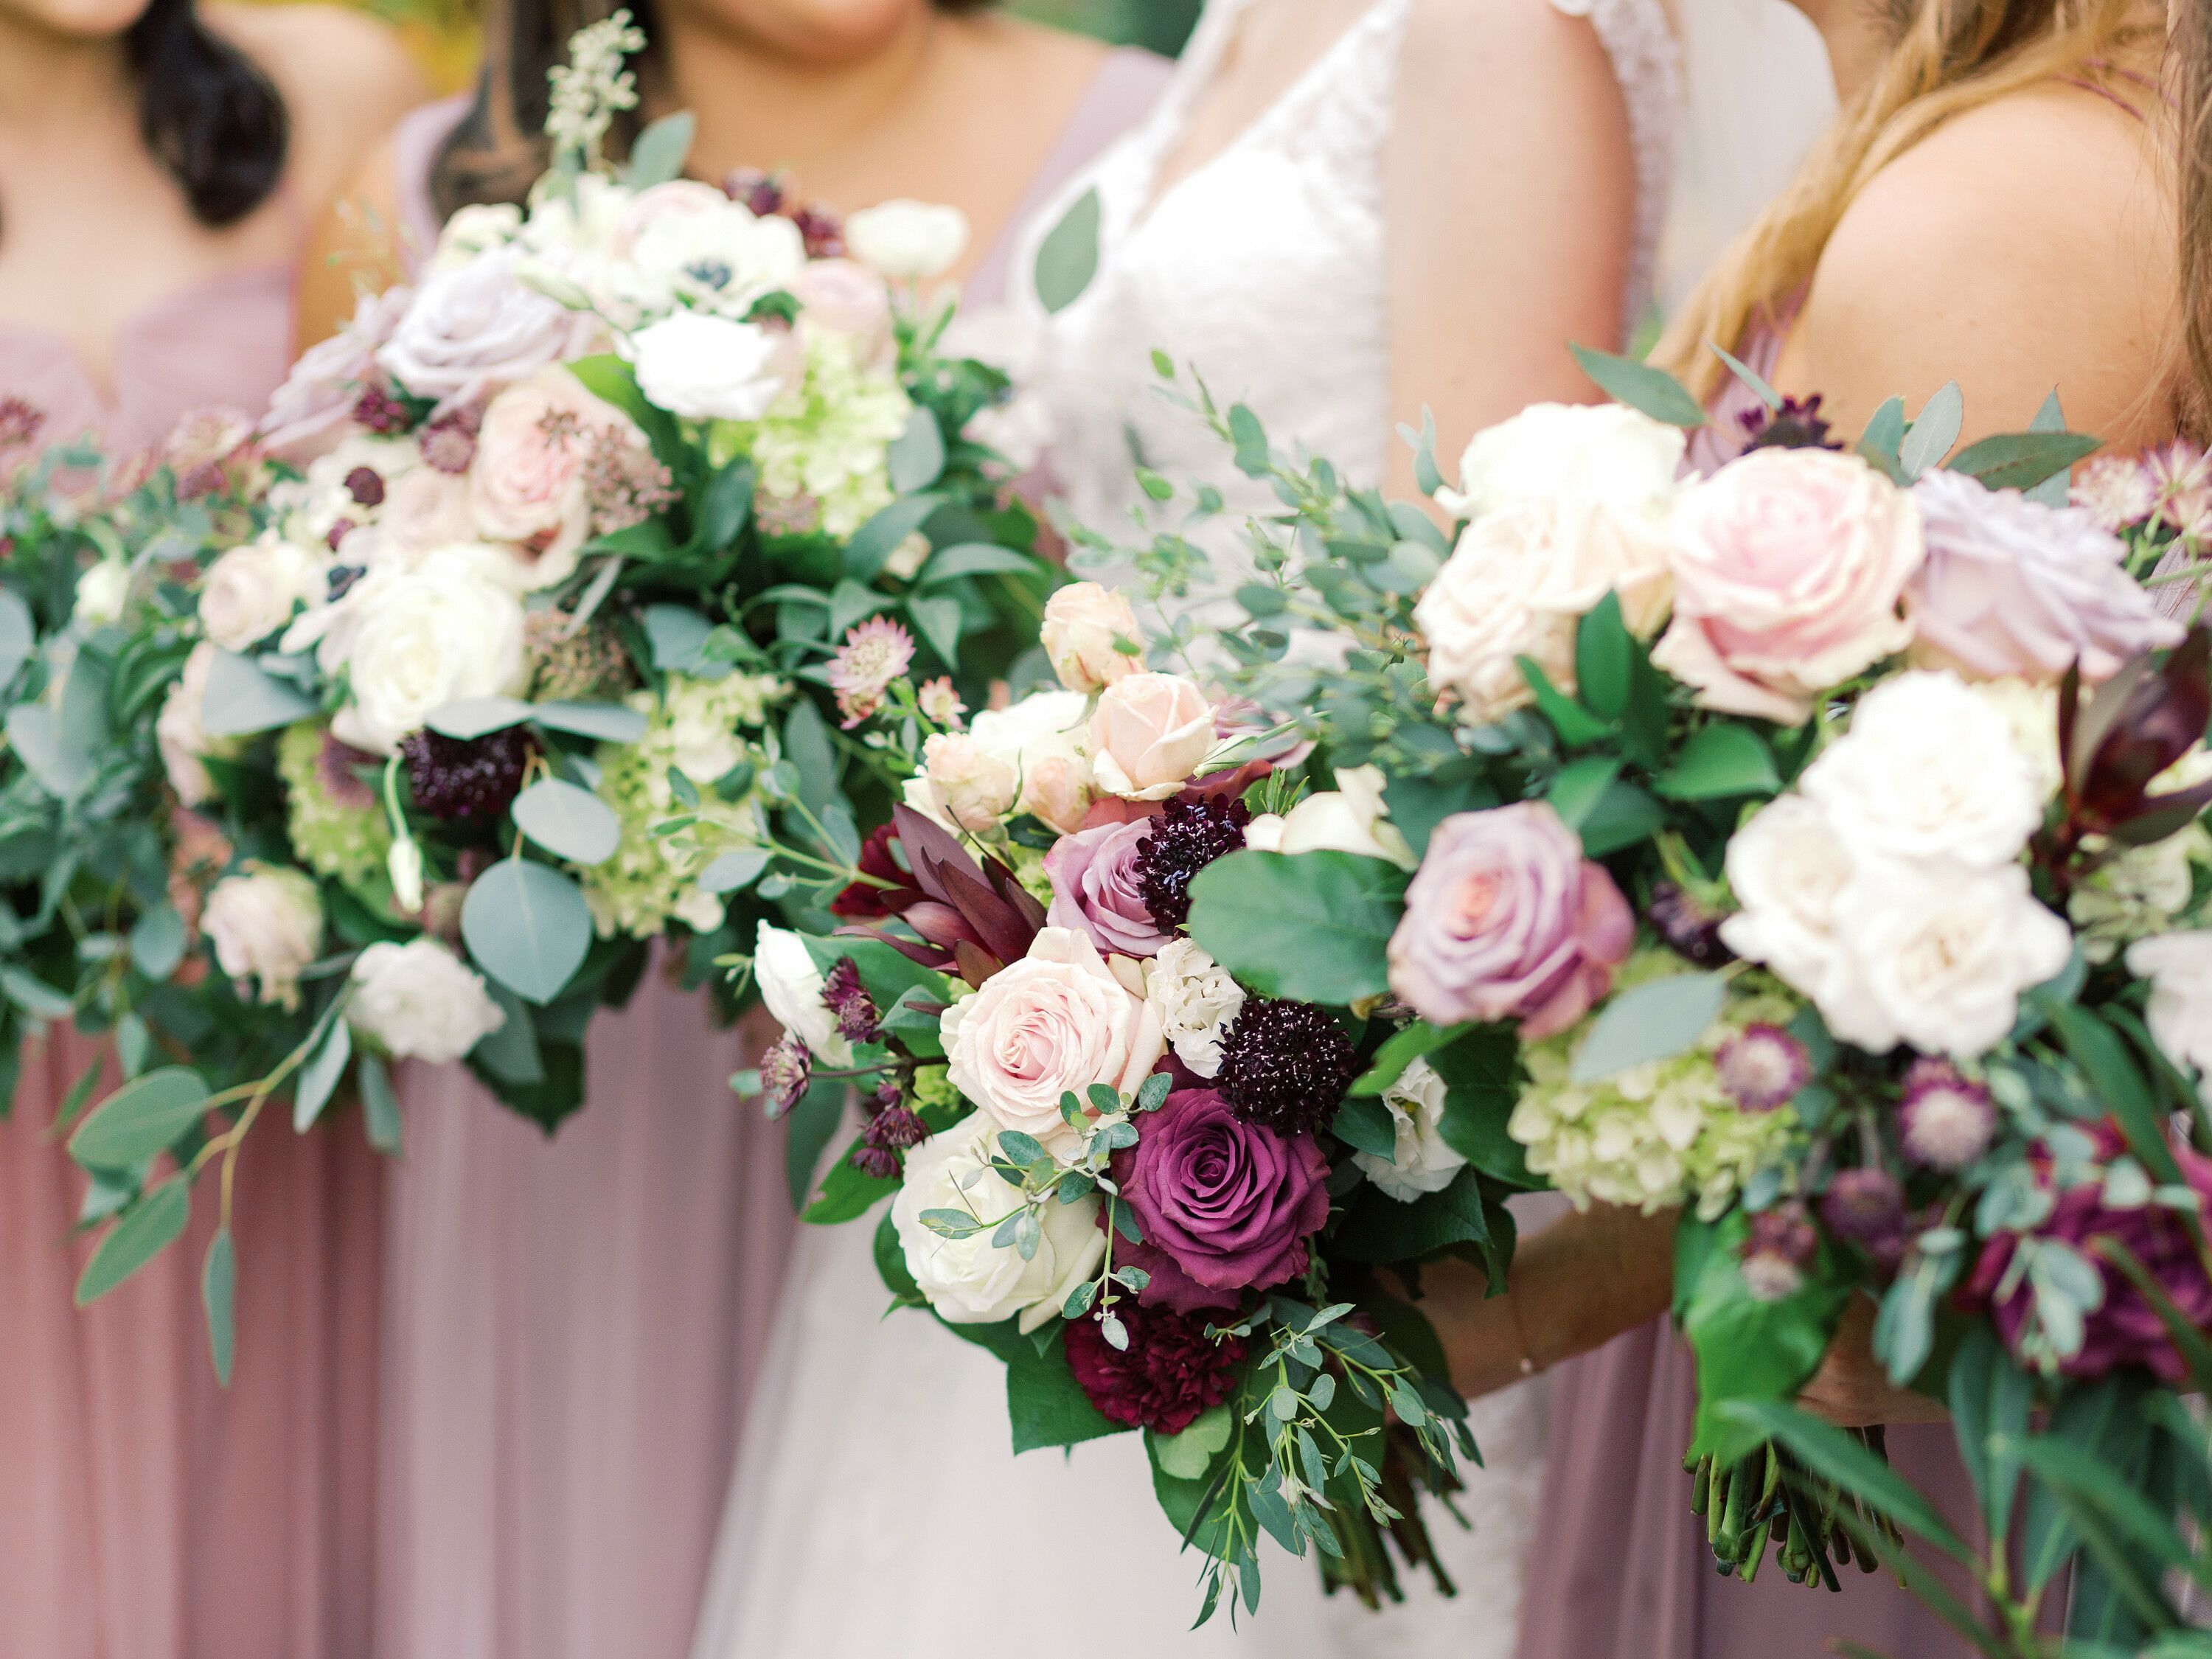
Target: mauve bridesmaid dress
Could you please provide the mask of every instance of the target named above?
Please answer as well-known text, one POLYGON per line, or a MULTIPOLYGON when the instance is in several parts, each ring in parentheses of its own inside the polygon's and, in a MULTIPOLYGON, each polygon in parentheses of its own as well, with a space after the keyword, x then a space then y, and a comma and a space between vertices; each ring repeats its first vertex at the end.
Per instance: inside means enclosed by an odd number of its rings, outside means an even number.
MULTIPOLYGON (((1545 1483, 1525 1584, 1519 1659, 1821 1659, 1837 1638, 1899 1659, 1944 1659, 1972 1650, 1887 1575, 1844 1574, 1840 1594, 1791 1584, 1771 1559, 1751 1585, 1717 1574, 1680 1460, 1689 1443, 1696 1385, 1692 1355, 1663 1318, 1555 1368, 1545 1483)), ((1948 1425, 1893 1426, 1887 1437, 1891 1460, 1967 1535, 1973 1535, 1974 1498, 1948 1425)), ((1755 403, 1749 391, 1731 378, 1714 401, 1711 422, 1693 441, 1691 461, 1708 471, 1742 450, 1741 417, 1755 403)), ((1769 328, 1741 355, 1759 374, 1771 375, 1784 334, 1769 328)))
MULTIPOLYGON (((365 1659, 371 1650, 376 1339, 381 1250, 381 1165, 350 1112, 303 1137, 273 1120, 251 1137, 241 1159, 234 1221, 240 1261, 234 1382, 227 1393, 214 1382, 202 1322, 198 1279, 214 1212, 203 1203, 185 1240, 92 1310, 75 1310, 72 1287, 89 1249, 71 1233, 86 1182, 48 1133, 58 1103, 101 1047, 65 1028, 26 1045, 10 1121, 0 1125, 0 1659, 365 1659)), ((185 410, 217 403, 255 413, 286 372, 290 343, 290 267, 228 272, 149 306, 118 334, 108 391, 52 335, 0 321, 0 394, 22 397, 44 411, 48 441, 98 429, 112 449, 155 445, 185 410)))

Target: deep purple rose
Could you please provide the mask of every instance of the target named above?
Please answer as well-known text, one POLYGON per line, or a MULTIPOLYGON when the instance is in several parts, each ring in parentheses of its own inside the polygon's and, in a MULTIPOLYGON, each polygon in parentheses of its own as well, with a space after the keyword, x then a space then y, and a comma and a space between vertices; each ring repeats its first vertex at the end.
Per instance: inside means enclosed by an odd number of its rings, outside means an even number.
MULTIPOLYGON (((2168 1384, 2180 1382, 2187 1369, 2157 1311, 2123 1270, 2094 1248, 2106 1239, 2130 1252, 2195 1328, 2212 1331, 2212 1281, 2182 1217, 2156 1204, 2116 1209, 2105 1204, 2103 1182, 2092 1180, 2060 1194, 2051 1213, 2032 1234, 2069 1243, 2097 1268, 2105 1287, 2102 1304, 2087 1314, 2082 1346, 2059 1364, 2064 1375, 2094 1378, 2129 1365, 2147 1369, 2168 1384)), ((1988 1310, 2008 1347, 2015 1351, 2034 1310, 2035 1295, 2025 1278, 1999 1298, 2021 1236, 2008 1233, 1989 1240, 1962 1294, 1969 1305, 1988 1310)), ((2186 1183, 2212 1206, 2212 1161, 2184 1146, 2172 1151, 2186 1183)), ((2117 1155, 2125 1143, 2108 1123, 2102 1135, 2109 1155, 2117 1155)))
POLYGON ((1071 1371, 1091 1403, 1110 1421, 1170 1436, 1178 1434, 1208 1409, 1231 1395, 1246 1350, 1244 1340, 1231 1334, 1210 1341, 1203 1318, 1186 1316, 1164 1307, 1143 1307, 1124 1298, 1115 1304, 1128 1342, 1125 1351, 1109 1344, 1096 1317, 1079 1318, 1064 1326, 1066 1351, 1071 1371))
POLYGON ((1173 936, 1158 927, 1141 892, 1141 848, 1153 822, 1145 819, 1083 830, 1063 838, 1045 855, 1044 865, 1054 893, 1048 915, 1048 925, 1085 931, 1103 953, 1142 957, 1152 956, 1173 936))
POLYGON ((1449 817, 1438 824, 1407 894, 1406 910, 1389 945, 1389 984, 1395 993, 1434 1024, 1519 1018, 1522 1036, 1534 1041, 1565 1030, 1610 989, 1613 969, 1627 956, 1635 935, 1634 915, 1604 868, 1584 857, 1580 840, 1547 803, 1529 802, 1449 817))
POLYGON ((1139 1119, 1140 1143, 1114 1158, 1114 1174, 1145 1235, 1139 1246, 1115 1241, 1116 1256, 1151 1274, 1141 1301, 1187 1313, 1206 1308, 1233 1308, 1243 1290, 1278 1285, 1305 1271, 1308 1238, 1328 1218, 1327 1160, 1311 1135, 1285 1136, 1240 1119, 1216 1090, 1203 1088, 1171 1092, 1159 1110, 1139 1119))

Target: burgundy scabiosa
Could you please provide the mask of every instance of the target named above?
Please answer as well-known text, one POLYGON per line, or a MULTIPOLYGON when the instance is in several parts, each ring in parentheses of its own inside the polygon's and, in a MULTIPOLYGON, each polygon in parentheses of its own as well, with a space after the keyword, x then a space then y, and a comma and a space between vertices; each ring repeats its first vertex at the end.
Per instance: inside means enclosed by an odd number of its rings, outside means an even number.
POLYGON ((886 617, 876 617, 852 627, 828 665, 828 681, 836 696, 843 729, 852 729, 879 711, 888 688, 905 673, 912 662, 915 648, 912 636, 902 625, 886 617))
POLYGON ((1167 800, 1140 845, 1136 872, 1138 889, 1146 910, 1161 930, 1172 930, 1188 922, 1190 908, 1189 885, 1197 874, 1213 860, 1243 848, 1251 815, 1240 799, 1188 791, 1167 800))
POLYGON ((1111 1422, 1171 1436, 1181 1432, 1201 1414, 1232 1395, 1247 1347, 1243 1339, 1231 1334, 1211 1340, 1206 1334, 1206 1321, 1160 1307, 1145 1307, 1122 1297, 1115 1307, 1127 1339, 1127 1347, 1117 1350, 1105 1337, 1100 1320, 1087 1317, 1066 1322, 1064 1337, 1070 1370, 1088 1399, 1111 1422))
POLYGON ((384 501, 386 492, 384 478, 374 469, 366 465, 359 465, 349 471, 343 483, 351 499, 358 505, 373 508, 384 501))
POLYGON ((1923 1167, 1948 1171, 1964 1170, 1981 1158, 1990 1144, 1997 1123, 1995 1105, 1986 1088, 1966 1077, 1948 1060, 1923 1057, 1906 1072, 1899 1111, 1900 1140, 1906 1158, 1923 1167))
POLYGON ((441 472, 456 476, 466 472, 474 459, 483 414, 483 405, 469 404, 437 416, 425 427, 417 442, 425 464, 441 472))
POLYGON ((380 435, 394 435, 407 430, 409 421, 406 407, 381 386, 369 385, 363 388, 353 408, 353 418, 368 430, 380 435))
POLYGON ((1781 1026, 1754 1022, 1726 1040, 1714 1055, 1720 1085, 1744 1110, 1770 1112, 1789 1103, 1811 1079, 1814 1067, 1807 1047, 1781 1026))
POLYGON ((1722 939, 1720 927, 1726 916, 1704 904, 1674 881, 1662 880, 1655 883, 1648 911, 1649 918, 1669 946, 1686 959, 1702 968, 1717 969, 1734 960, 1734 955, 1722 939))
POLYGON ((850 1043, 872 1043, 881 1039, 880 1015, 861 981, 858 969, 850 957, 839 957, 824 977, 823 1000, 836 1020, 840 1034, 850 1043))
POLYGON ((400 744, 416 810, 441 820, 493 820, 505 812, 520 792, 528 763, 536 750, 535 740, 519 726, 471 739, 453 738, 423 727, 406 736, 400 744))
POLYGON ((24 398, 12 394, 0 398, 0 451, 27 447, 34 440, 46 420, 44 412, 24 398))
POLYGON ((1356 1047, 1328 1012, 1317 1006, 1289 1000, 1249 998, 1223 1033, 1218 1087, 1239 1117, 1289 1136, 1325 1128, 1334 1117, 1358 1069, 1356 1047))
POLYGON ((1841 1170, 1833 1176, 1819 1208, 1821 1220, 1834 1236, 1858 1247, 1869 1258, 1885 1268, 1893 1268, 1902 1258, 1905 1242, 1905 1220, 1902 1190, 1894 1177, 1878 1167, 1841 1170))
POLYGON ((1741 416, 1747 437, 1747 450, 1765 447, 1816 448, 1840 450, 1843 446, 1830 438, 1831 424, 1821 413, 1822 395, 1816 393, 1804 399, 1784 396, 1778 409, 1771 410, 1763 403, 1741 416))

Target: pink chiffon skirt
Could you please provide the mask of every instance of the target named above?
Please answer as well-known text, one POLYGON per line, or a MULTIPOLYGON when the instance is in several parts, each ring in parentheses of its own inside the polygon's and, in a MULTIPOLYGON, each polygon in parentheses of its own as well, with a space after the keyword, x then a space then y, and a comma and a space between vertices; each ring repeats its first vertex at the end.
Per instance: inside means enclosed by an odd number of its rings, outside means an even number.
MULTIPOLYGON (((1688 1444, 1695 1390, 1692 1358, 1662 1319, 1555 1370, 1545 1487, 1524 1589, 1519 1659, 1823 1659, 1838 1637, 1899 1659, 1947 1659, 1972 1650, 1886 1575, 1846 1574, 1840 1594, 1791 1584, 1770 1559, 1751 1585, 1717 1575, 1680 1461, 1688 1444)), ((1973 1494, 1947 1425, 1895 1426, 1887 1434, 1890 1458, 1962 1532, 1972 1536, 1973 1494)))
POLYGON ((552 1137, 503 1109, 460 1067, 408 1067, 400 1079, 407 1149, 391 1182, 377 1598, 377 1659, 675 1659, 689 1642, 748 1389, 776 1302, 793 1219, 784 1174, 783 1131, 730 1091, 728 1076, 746 1063, 740 1032, 712 1030, 704 994, 678 992, 653 972, 623 1011, 598 1016, 588 1041, 586 1104, 552 1137))
POLYGON ((241 1153, 233 1223, 239 1266, 234 1382, 223 1391, 211 1372, 198 1285, 215 1217, 215 1183, 202 1182, 186 1237, 90 1310, 73 1307, 73 1286, 90 1243, 71 1233, 86 1181, 48 1133, 56 1110, 96 1046, 65 1030, 26 1048, 11 1121, 0 1127, 0 1659, 367 1659, 372 1651, 374 1456, 382 1168, 350 1111, 300 1137, 278 1116, 264 1121, 241 1153))

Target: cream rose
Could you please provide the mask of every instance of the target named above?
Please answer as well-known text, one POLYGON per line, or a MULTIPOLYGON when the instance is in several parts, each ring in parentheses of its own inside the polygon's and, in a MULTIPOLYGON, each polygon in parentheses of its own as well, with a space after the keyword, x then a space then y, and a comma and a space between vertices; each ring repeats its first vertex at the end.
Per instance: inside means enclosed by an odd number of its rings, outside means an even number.
POLYGON ((198 617, 205 636, 224 650, 245 651, 289 622, 296 605, 316 603, 325 592, 330 559, 291 543, 272 532, 249 544, 229 550, 216 560, 204 577, 198 605, 198 617))
POLYGON ((1857 457, 1823 450, 1765 448, 1730 464, 1684 494, 1675 515, 1674 619, 1652 659, 1695 690, 1705 706, 1793 725, 1808 719, 1816 696, 1909 645, 1913 632, 1899 608, 1904 590, 1924 558, 1920 519, 1912 498, 1857 457))
POLYGON ((922 1224, 925 1212, 953 1209, 994 1224, 1006 1213, 1011 1190, 990 1170, 998 1126, 980 1112, 914 1147, 906 1156, 903 1182, 892 1203, 891 1218, 908 1272, 932 1307, 949 1322, 989 1324, 1018 1316, 1023 1332, 1038 1329, 1057 1317, 1068 1295, 1095 1272, 1105 1250, 1105 1237, 1098 1224, 1099 1199, 1090 1194, 1071 1204, 1048 1202, 1037 1212, 1042 1233, 1034 1255, 1025 1259, 1015 1247, 993 1244, 995 1224, 985 1226, 963 1238, 948 1238, 922 1224))
POLYGON ((566 368, 551 365, 501 392, 487 408, 467 480, 476 531, 484 538, 512 546, 529 589, 554 586, 574 572, 578 550, 588 535, 592 517, 584 466, 596 447, 611 445, 645 453, 646 440, 627 416, 587 392, 566 368))
POLYGON ((82 626, 93 629, 112 625, 122 617, 131 583, 131 566, 124 559, 104 556, 83 570, 78 578, 72 609, 72 618, 82 626))
POLYGON ((1047 600, 1040 640, 1058 679, 1069 690, 1088 694, 1097 691, 1144 669, 1141 649, 1122 650, 1118 646, 1141 647, 1142 635, 1127 599, 1095 582, 1074 583, 1059 589, 1047 600))
POLYGON ((801 935, 762 921, 757 929, 753 969, 767 1010, 807 1048, 835 1066, 850 1066, 854 1053, 823 998, 824 978, 801 935))
POLYGON ((504 578, 507 561, 495 549, 462 545, 433 551, 415 570, 378 574, 363 585, 359 605, 341 635, 351 696, 334 718, 332 729, 340 740, 374 754, 391 754, 402 738, 421 727, 430 714, 449 703, 470 698, 520 693, 527 680, 522 607, 504 578))
POLYGON ((931 757, 928 771, 908 784, 907 803, 950 827, 979 830, 1015 810, 1026 811, 1063 834, 1079 829, 1092 799, 1085 696, 1073 691, 1037 692, 1005 709, 988 710, 975 716, 962 744, 941 743, 933 738, 924 750, 931 757), (961 809, 956 814, 939 781, 940 776, 961 809))
POLYGON ((2130 972, 2151 981, 2152 989, 2147 1010, 2148 1024, 2159 1048, 2176 1066, 2202 1074, 2212 1071, 2212 931, 2200 930, 2165 934, 2137 941, 2128 949, 2125 959, 2130 972))
POLYGON ((505 1012, 489 994, 482 975, 467 967, 445 945, 424 935, 401 945, 386 941, 372 944, 356 958, 350 975, 354 991, 346 1008, 350 1025, 393 1057, 443 1064, 460 1059, 505 1023, 505 1012))
POLYGON ((255 979, 258 1000, 289 1009, 298 1006, 300 975, 315 958, 322 941, 323 912, 314 879, 299 870, 256 863, 217 882, 209 895, 200 923, 214 945, 219 966, 233 980, 255 979))
POLYGON ((750 421, 763 416, 783 388, 780 341, 759 325, 681 310, 636 333, 631 340, 639 387, 656 406, 686 418, 750 421))
POLYGON ((201 805, 213 794, 213 783, 202 761, 232 746, 207 737, 200 720, 209 673, 218 647, 204 641, 189 653, 179 678, 167 693, 155 723, 156 743, 167 776, 181 805, 189 808, 201 805))
POLYGON ((969 240, 966 218, 957 208, 897 198, 851 214, 845 222, 845 242, 852 255, 890 280, 925 280, 942 274, 957 262, 969 240))
POLYGON ((1378 1188, 1392 1198, 1406 1203, 1449 1187, 1468 1160, 1445 1141, 1442 1131, 1448 1092, 1443 1080, 1425 1059, 1416 1057, 1380 1097, 1391 1114, 1395 1128, 1394 1153, 1388 1160, 1370 1152, 1355 1152, 1352 1161, 1378 1188))
POLYGON ((979 835, 994 828, 1014 808, 1021 780, 1014 764, 988 751, 971 734, 957 732, 931 735, 924 744, 925 778, 938 811, 957 827, 979 835))
POLYGON ((1843 986, 1856 975, 1838 935, 1838 906, 1854 871, 1850 852, 1824 811, 1803 796, 1784 794, 1759 811, 1728 843, 1725 872, 1741 908, 1721 924, 1721 939, 1739 957, 1766 965, 1788 983, 1821 1006, 1848 993, 1843 986))
POLYGON ((1217 744, 1212 707, 1195 684, 1178 675, 1149 672, 1125 677, 1103 691, 1091 717, 1090 732, 1094 782, 1102 792, 1134 799, 1162 799, 1176 793, 1190 778, 1217 744))
POLYGON ((1119 958, 1135 983, 1124 982, 1082 931, 1048 927, 1039 931, 1028 954, 946 1010, 939 1021, 951 1081, 999 1127, 1026 1133, 1055 1152, 1071 1154, 1080 1145, 1080 1133, 1060 1116, 1061 1096, 1071 1091, 1086 1103, 1089 1086, 1102 1083, 1125 1094, 1134 1092, 1166 1049, 1159 1018, 1143 995, 1141 969, 1129 958, 1119 958))
POLYGON ((1476 434, 1462 455, 1460 489, 1439 491, 1437 501, 1457 517, 1477 518, 1512 507, 1540 504, 1589 514, 1591 534, 1664 543, 1668 514, 1675 496, 1686 440, 1685 432, 1621 404, 1571 405, 1543 402, 1476 434))

